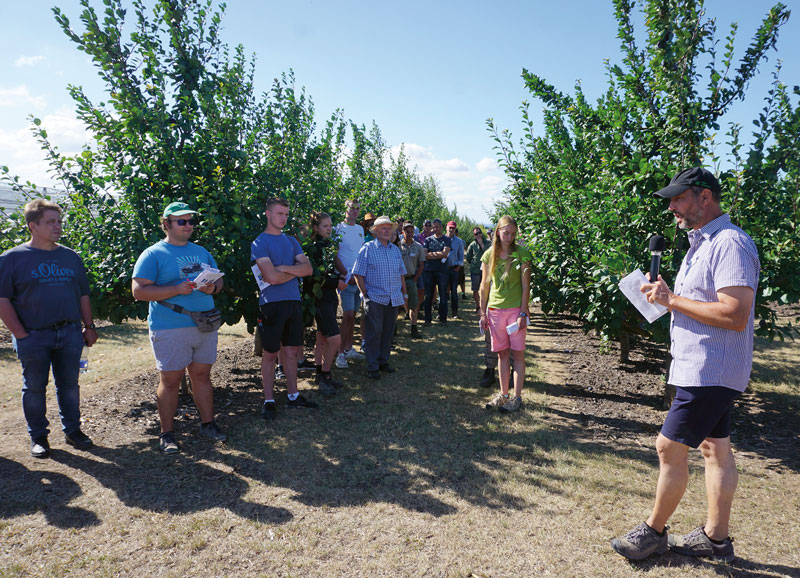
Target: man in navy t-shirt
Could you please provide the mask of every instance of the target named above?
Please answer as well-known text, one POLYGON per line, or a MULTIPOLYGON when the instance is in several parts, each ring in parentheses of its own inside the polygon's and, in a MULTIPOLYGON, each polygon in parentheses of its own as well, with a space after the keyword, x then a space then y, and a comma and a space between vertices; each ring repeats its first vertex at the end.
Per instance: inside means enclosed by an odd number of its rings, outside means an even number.
POLYGON ((441 219, 433 219, 432 227, 433 233, 425 239, 423 245, 426 251, 426 262, 423 274, 425 291, 424 312, 426 326, 431 326, 434 289, 438 289, 439 299, 438 318, 441 323, 446 323, 447 317, 447 301, 449 281, 449 268, 446 263, 452 247, 451 239, 444 234, 441 219))
POLYGON ((258 266, 263 282, 259 298, 259 305, 261 316, 258 327, 263 348, 261 368, 265 401, 262 407, 262 417, 266 420, 274 419, 276 411, 273 392, 275 363, 281 350, 288 391, 287 407, 317 407, 316 403, 308 401, 297 390, 297 358, 302 346, 304 329, 299 279, 312 274, 312 266, 297 240, 281 233, 289 218, 289 204, 285 199, 273 197, 266 201, 267 228, 251 244, 251 259, 258 266))
POLYGON ((79 449, 89 449, 94 443, 80 430, 79 389, 79 363, 83 345, 92 346, 98 338, 92 317, 87 276, 81 259, 75 252, 57 243, 62 233, 61 207, 44 199, 36 199, 25 205, 24 214, 31 240, 0 255, 0 317, 12 334, 15 348, 23 370, 22 406, 31 440, 31 456, 43 459, 50 454, 48 422, 46 415, 46 388, 52 367, 63 432, 67 443, 79 449))

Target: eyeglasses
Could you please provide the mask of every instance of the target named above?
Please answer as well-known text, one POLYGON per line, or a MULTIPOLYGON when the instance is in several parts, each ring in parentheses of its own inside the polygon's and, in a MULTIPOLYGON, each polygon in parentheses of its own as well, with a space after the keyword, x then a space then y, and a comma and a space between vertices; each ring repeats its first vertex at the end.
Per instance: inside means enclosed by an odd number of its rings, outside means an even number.
POLYGON ((187 224, 193 226, 197 226, 199 222, 197 219, 193 218, 189 219, 170 219, 170 222, 178 224, 180 226, 186 226, 187 224))

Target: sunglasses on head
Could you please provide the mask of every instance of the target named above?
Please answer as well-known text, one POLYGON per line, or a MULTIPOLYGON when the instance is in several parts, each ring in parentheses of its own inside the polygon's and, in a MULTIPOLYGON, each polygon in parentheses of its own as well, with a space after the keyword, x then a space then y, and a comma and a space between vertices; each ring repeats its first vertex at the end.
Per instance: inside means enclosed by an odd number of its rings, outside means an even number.
POLYGON ((178 224, 180 226, 184 226, 189 225, 194 226, 198 225, 198 220, 194 218, 186 219, 181 218, 179 219, 170 219, 170 222, 178 224))

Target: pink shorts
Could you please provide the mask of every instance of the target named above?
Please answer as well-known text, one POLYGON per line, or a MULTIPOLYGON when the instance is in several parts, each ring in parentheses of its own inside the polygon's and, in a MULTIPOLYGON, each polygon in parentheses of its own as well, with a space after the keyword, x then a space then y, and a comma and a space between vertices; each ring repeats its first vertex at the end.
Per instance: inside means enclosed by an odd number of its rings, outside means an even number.
POLYGON ((489 327, 491 339, 491 347, 493 352, 499 352, 510 348, 515 351, 523 351, 525 348, 525 343, 527 331, 527 327, 524 327, 512 335, 508 335, 506 327, 518 320, 521 309, 517 307, 518 308, 500 309, 489 308, 487 312, 487 319, 489 327))

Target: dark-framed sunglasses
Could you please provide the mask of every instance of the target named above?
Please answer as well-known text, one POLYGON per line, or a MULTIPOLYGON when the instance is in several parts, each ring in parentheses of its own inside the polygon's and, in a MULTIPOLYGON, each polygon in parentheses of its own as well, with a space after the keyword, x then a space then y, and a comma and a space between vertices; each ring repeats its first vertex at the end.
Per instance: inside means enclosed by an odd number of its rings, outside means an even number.
POLYGON ((180 226, 186 226, 187 224, 193 226, 197 226, 200 221, 194 218, 188 219, 184 219, 170 219, 170 222, 178 224, 180 226))

